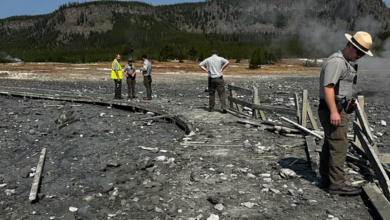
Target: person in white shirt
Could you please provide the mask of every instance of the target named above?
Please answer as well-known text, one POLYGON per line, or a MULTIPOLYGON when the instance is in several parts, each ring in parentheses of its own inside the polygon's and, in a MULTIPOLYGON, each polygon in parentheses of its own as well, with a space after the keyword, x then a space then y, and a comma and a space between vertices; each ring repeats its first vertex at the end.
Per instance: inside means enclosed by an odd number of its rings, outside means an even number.
POLYGON ((208 88, 209 94, 209 111, 212 112, 214 111, 215 103, 215 91, 217 90, 219 97, 221 105, 222 113, 225 114, 227 113, 226 106, 226 97, 225 86, 223 76, 223 72, 225 68, 229 65, 229 61, 223 58, 218 56, 219 52, 215 49, 212 53, 213 55, 200 63, 199 67, 207 73, 209 78, 208 88))

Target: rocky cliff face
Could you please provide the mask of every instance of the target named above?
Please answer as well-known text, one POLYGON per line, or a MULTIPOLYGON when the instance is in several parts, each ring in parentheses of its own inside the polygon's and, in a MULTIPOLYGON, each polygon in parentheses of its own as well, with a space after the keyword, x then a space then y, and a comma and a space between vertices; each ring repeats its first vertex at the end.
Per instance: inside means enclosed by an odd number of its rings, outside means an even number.
POLYGON ((365 25, 372 26, 374 21, 376 29, 387 30, 390 20, 390 11, 381 0, 214 0, 201 3, 189 3, 154 7, 148 4, 136 2, 94 2, 64 7, 48 15, 40 16, 16 17, 0 20, 0 30, 7 32, 14 30, 28 30, 34 32, 49 30, 58 30, 62 36, 69 34, 82 34, 87 37, 91 32, 105 32, 112 30, 117 20, 117 15, 125 14, 129 25, 137 21, 141 23, 144 19, 146 27, 150 24, 146 21, 153 20, 164 22, 167 27, 194 33, 256 33, 263 32, 283 34, 288 33, 297 33, 304 27, 313 22, 336 29, 358 29, 365 25), (362 21, 362 19, 370 21, 362 21))

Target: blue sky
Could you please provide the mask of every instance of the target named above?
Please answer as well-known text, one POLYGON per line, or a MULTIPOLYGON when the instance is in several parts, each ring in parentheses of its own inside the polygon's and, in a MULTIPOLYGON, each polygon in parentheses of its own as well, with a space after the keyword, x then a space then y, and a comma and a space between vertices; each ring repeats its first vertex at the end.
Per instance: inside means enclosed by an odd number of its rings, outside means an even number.
MULTIPOLYGON (((84 2, 87 0, 0 0, 0 19, 12 16, 19 15, 29 15, 46 14, 52 12, 57 9, 59 6, 69 2, 84 2)), ((152 4, 154 5, 171 4, 187 2, 194 2, 205 1, 203 0, 148 0, 142 1, 144 0, 138 0, 140 1, 152 4)), ((384 0, 389 7, 390 5, 390 0, 384 0)))
MULTIPOLYGON (((59 8, 59 6, 69 2, 80 2, 82 3, 88 0, 0 0, 0 19, 12 16, 19 15, 34 15, 51 13, 52 12, 59 8)), ((189 2, 199 2, 205 0, 137 0, 137 1, 149 3, 155 5, 160 5, 180 3, 189 2)))

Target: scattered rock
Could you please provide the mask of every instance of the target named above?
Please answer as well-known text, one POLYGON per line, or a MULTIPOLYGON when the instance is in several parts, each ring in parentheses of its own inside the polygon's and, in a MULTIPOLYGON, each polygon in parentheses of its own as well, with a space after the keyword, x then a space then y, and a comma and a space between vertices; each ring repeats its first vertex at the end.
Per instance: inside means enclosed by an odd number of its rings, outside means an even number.
POLYGON ((69 211, 71 211, 73 213, 78 211, 78 208, 74 207, 69 207, 69 211))
POLYGON ((241 203, 241 205, 247 208, 252 208, 255 204, 256 203, 247 202, 243 202, 245 203, 241 203))
POLYGON ((212 214, 211 213, 210 217, 207 218, 207 220, 219 220, 220 219, 218 215, 212 214))
POLYGON ((283 168, 282 170, 281 168, 280 174, 282 177, 288 179, 296 177, 298 175, 292 170, 287 168, 283 168))
POLYGON ((222 204, 216 204, 214 207, 214 209, 221 211, 225 208, 224 207, 222 204))

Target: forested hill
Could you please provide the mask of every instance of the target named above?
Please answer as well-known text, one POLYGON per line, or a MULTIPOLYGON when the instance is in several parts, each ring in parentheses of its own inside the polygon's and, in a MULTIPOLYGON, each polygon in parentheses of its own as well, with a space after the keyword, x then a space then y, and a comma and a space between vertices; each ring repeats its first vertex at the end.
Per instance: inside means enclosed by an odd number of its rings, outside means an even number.
POLYGON ((321 56, 338 47, 338 43, 331 43, 335 36, 346 31, 351 33, 357 30, 366 30, 373 34, 377 40, 376 50, 383 50, 384 41, 389 35, 390 9, 380 0, 211 0, 211 1, 160 6, 154 6, 139 2, 102 1, 83 3, 70 3, 47 15, 12 17, 0 20, 0 54, 8 54, 26 61, 88 62, 111 60, 117 52, 136 58, 145 52, 155 59, 165 60, 173 58, 184 59, 194 59, 209 55, 213 48, 219 49, 225 57, 238 59, 251 57, 255 49, 260 49, 271 59, 275 57, 310 56, 321 56), (328 45, 317 47, 319 40, 328 45))

